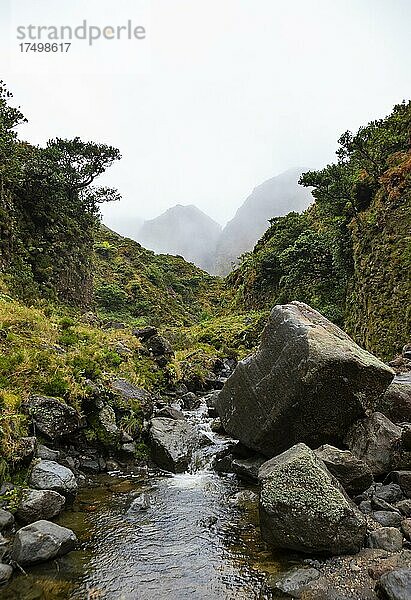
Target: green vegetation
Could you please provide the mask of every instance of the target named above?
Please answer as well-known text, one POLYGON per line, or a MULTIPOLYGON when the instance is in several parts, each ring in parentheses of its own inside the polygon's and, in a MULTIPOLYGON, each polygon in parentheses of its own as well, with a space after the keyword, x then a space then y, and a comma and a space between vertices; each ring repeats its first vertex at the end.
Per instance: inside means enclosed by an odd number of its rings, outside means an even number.
POLYGON ((339 139, 338 161, 319 171, 304 173, 299 183, 313 188, 314 204, 302 215, 291 213, 271 220, 271 225, 252 252, 244 255, 241 266, 229 276, 227 281, 234 293, 238 307, 267 308, 275 304, 296 300, 307 302, 352 334, 359 344, 384 358, 392 357, 411 338, 411 314, 409 306, 410 280, 411 182, 410 174, 411 102, 395 106, 389 117, 372 122, 354 134, 347 132, 339 139))
POLYGON ((96 232, 94 268, 95 272, 95 299, 99 313, 103 318, 122 320, 139 325, 144 324, 181 326, 188 326, 222 308, 223 281, 211 276, 180 257, 168 255, 156 255, 130 239, 124 238, 103 226, 96 232))

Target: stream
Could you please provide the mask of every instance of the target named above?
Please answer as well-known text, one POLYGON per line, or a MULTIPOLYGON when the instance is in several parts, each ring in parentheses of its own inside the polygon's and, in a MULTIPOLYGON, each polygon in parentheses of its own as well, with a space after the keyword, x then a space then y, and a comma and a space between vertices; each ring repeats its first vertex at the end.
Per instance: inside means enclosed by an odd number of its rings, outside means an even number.
POLYGON ((290 562, 283 557, 278 558, 266 549, 259 535, 257 507, 255 501, 239 506, 232 496, 249 488, 232 475, 219 475, 211 469, 210 463, 214 454, 228 443, 228 439, 211 431, 205 403, 197 411, 186 411, 186 417, 212 439, 212 444, 195 452, 189 472, 175 475, 144 470, 126 474, 117 472, 93 477, 93 486, 81 489, 75 502, 56 522, 74 530, 79 540, 79 549, 59 559, 30 568, 26 574, 17 575, 6 589, 0 591, 0 598, 7 600, 82 600, 86 599, 119 600, 185 600, 229 600, 233 599, 262 600, 272 598, 267 582, 268 576, 290 567, 290 562))

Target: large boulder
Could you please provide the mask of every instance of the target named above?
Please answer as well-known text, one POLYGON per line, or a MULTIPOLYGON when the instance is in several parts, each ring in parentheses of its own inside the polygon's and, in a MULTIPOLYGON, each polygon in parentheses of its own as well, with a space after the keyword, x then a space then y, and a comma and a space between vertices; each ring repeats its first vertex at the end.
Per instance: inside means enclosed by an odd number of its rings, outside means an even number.
POLYGON ((156 417, 151 420, 150 433, 150 442, 152 459, 158 466, 164 469, 175 473, 186 471, 189 465, 193 450, 199 443, 197 431, 186 421, 170 419, 161 417, 156 417))
POLYGON ((275 306, 263 333, 261 343, 257 352, 240 362, 219 394, 216 405, 225 430, 248 446, 268 456, 272 456, 298 442, 304 442, 313 448, 327 442, 339 446, 352 423, 365 415, 366 411, 373 410, 377 399, 384 393, 395 373, 375 357, 356 345, 350 337, 316 311, 302 303, 294 302, 290 304, 275 306))
POLYGON ((35 431, 40 433, 52 440, 73 434, 80 428, 80 417, 76 410, 57 398, 42 396, 32 396, 28 401, 26 406, 28 412, 33 420, 35 431))
POLYGON ((33 467, 29 482, 31 487, 42 490, 52 490, 64 495, 69 496, 75 494, 77 490, 77 484, 73 472, 68 468, 53 461, 45 460, 41 460, 33 467))
POLYGON ((305 445, 300 443, 281 454, 264 463, 259 470, 259 478, 261 482, 260 505, 260 526, 263 539, 273 547, 311 553, 343 554, 357 552, 363 543, 366 532, 366 522, 364 517, 348 497, 340 485, 316 454, 305 445))
POLYGON ((24 523, 31 523, 43 519, 49 520, 57 516, 63 509, 65 502, 65 497, 55 491, 50 490, 27 489, 23 491, 16 513, 17 518, 24 523))
POLYGON ((411 456, 411 453, 406 453, 401 450, 401 443, 402 429, 393 423, 381 413, 376 412, 369 416, 360 420, 351 427, 346 437, 346 441, 353 454, 368 464, 374 475, 381 475, 400 468, 407 466, 407 455, 411 456))
POLYGON ((40 520, 22 528, 17 532, 13 543, 12 552, 12 559, 20 565, 23 566, 46 561, 65 554, 72 550, 75 546, 76 542, 76 537, 73 531, 69 529, 45 520, 40 520))
POLYGON ((373 476, 369 467, 365 462, 357 458, 348 450, 344 451, 329 445, 324 445, 314 451, 318 457, 323 461, 330 472, 336 477, 348 494, 353 496, 361 493, 370 487, 373 482, 373 476))

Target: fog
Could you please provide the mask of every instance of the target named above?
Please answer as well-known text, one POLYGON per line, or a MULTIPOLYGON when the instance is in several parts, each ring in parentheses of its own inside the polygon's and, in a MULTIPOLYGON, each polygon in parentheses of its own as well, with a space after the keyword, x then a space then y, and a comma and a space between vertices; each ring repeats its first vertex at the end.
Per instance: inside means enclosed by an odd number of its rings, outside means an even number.
POLYGON ((411 97, 409 37, 411 21, 411 2, 405 0, 166 0, 139 1, 75 0, 3 0, 1 28, 2 77, 30 122, 21 129, 21 136, 41 145, 50 137, 79 137, 110 143, 120 148, 124 159, 104 176, 104 182, 118 188, 124 200, 103 209, 107 225, 153 218, 175 204, 193 204, 221 224, 228 222, 255 186, 283 171, 296 166, 319 167, 333 160, 337 137, 346 129, 354 130, 371 119, 386 115, 394 104, 411 97), (146 40, 98 40, 91 45, 73 40, 73 52, 65 55, 25 55, 18 51, 15 27, 31 24, 56 26, 69 25, 84 19, 93 24, 118 26, 130 20, 146 29, 146 40))

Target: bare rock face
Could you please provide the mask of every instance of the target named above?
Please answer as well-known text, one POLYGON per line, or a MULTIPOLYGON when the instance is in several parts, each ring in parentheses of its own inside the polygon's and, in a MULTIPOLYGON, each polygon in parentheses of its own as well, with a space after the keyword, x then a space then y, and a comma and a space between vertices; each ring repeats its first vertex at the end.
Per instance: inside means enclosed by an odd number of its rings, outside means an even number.
POLYGON ((62 510, 65 504, 65 497, 53 490, 48 490, 26 489, 23 492, 16 514, 19 520, 25 523, 29 523, 44 519, 48 520, 57 516, 62 510))
POLYGON ((375 357, 361 348, 344 332, 306 304, 293 302, 274 307, 264 331, 259 349, 255 354, 241 361, 219 394, 216 404, 224 429, 247 446, 268 456, 272 456, 300 441, 314 448, 325 443, 339 446, 353 423, 375 407, 376 401, 386 390, 393 378, 394 372, 375 357))
POLYGON ((308 553, 340 554, 357 552, 364 542, 366 531, 366 520, 316 454, 304 444, 297 444, 285 452, 264 463, 259 470, 259 478, 261 482, 260 505, 260 526, 263 539, 272 547, 287 549, 308 553))

